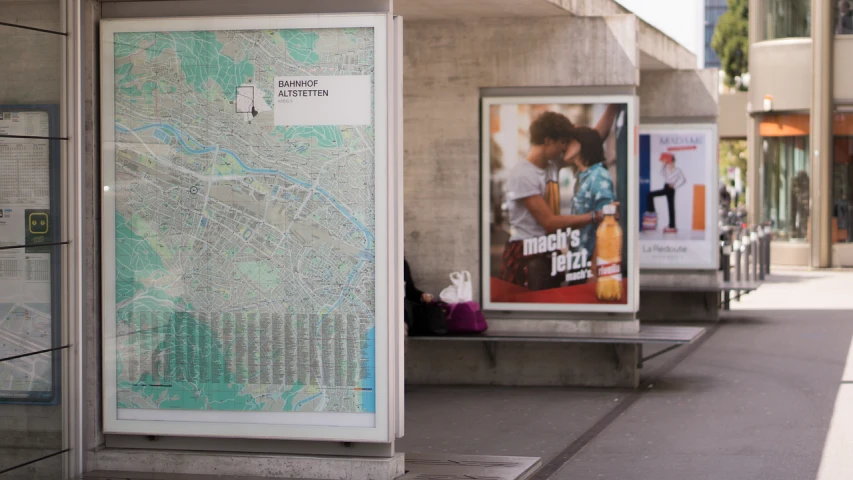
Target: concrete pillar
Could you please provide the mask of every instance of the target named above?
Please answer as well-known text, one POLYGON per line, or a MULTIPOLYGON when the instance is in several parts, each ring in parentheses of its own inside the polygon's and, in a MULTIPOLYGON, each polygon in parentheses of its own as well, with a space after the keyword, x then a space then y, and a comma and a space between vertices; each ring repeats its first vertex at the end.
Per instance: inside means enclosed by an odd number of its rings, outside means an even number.
MULTIPOLYGON (((759 132, 760 115, 751 112, 761 110, 761 105, 753 105, 750 101, 747 106, 749 116, 747 134, 747 149, 748 153, 747 170, 747 196, 748 222, 755 223, 763 220, 762 190, 761 185, 762 178, 761 167, 762 144, 759 132)), ((766 24, 765 20, 766 14, 766 3, 761 0, 749 0, 749 42, 750 46, 764 39, 766 24)))
MULTIPOLYGON (((717 124, 719 113, 718 69, 704 69, 700 70, 647 71, 641 72, 641 84, 638 92, 640 100, 641 126, 658 124, 717 124)), ((639 318, 643 321, 718 321, 719 309, 715 293, 710 293, 718 287, 717 268, 688 270, 652 269, 642 265, 641 274, 641 288, 639 318), (684 287, 691 287, 694 291, 686 291, 684 287)), ((708 180, 708 185, 716 190, 718 179, 716 173, 708 180)), ((713 227, 709 232, 717 231, 713 227)))
POLYGON ((751 45, 766 38, 766 24, 767 2, 763 0, 749 0, 749 44, 751 45))
POLYGON ((831 263, 831 250, 832 246, 831 229, 832 207, 832 154, 832 50, 834 37, 832 26, 832 14, 834 2, 824 1, 812 1, 812 24, 813 66, 812 95, 810 125, 810 146, 812 151, 810 168, 811 172, 811 183, 810 187, 811 205, 810 220, 811 224, 810 265, 814 267, 829 267, 831 263))
POLYGON ((748 221, 750 223, 757 223, 763 221, 762 174, 762 141, 759 130, 760 116, 750 114, 747 123, 747 151, 748 155, 747 164, 747 190, 746 194, 748 221))

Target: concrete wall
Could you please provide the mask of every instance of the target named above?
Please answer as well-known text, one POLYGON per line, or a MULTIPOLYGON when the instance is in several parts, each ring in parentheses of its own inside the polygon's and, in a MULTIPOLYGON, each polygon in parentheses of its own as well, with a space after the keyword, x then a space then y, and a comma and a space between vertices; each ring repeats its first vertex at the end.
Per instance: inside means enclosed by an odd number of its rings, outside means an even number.
MULTIPOLYGON (((700 70, 661 71, 644 71, 641 75, 641 84, 639 89, 641 124, 666 123, 716 123, 719 111, 718 69, 704 69, 700 70)), ((715 289, 717 282, 716 271, 649 270, 645 269, 641 272, 641 288, 639 318, 644 321, 717 321, 719 310, 713 296, 706 293, 710 286, 715 289), (701 291, 693 292, 683 292, 684 286, 691 286, 701 291)))
POLYGON ((694 122, 701 119, 713 121, 718 115, 719 94, 717 69, 661 71, 642 72, 639 91, 641 124, 657 121, 680 121, 685 123, 694 122))
POLYGON ((812 81, 812 49, 811 40, 807 38, 796 38, 760 42, 750 46, 750 72, 751 76, 749 94, 752 112, 756 113, 764 111, 763 102, 765 95, 773 96, 773 110, 780 111, 809 110, 811 103, 812 81))
MULTIPOLYGON (((63 36, 10 27, 0 26, 0 63, 4 73, 0 86, 0 104, 21 103, 59 103, 61 82, 61 53, 64 43, 63 36)), ((25 0, 11 3, 7 2, 0 3, 0 22, 9 23, 55 31, 65 31, 60 26, 60 18, 59 3, 55 0, 25 0)))
POLYGON ((853 56, 853 36, 849 35, 839 35, 835 37, 833 53, 833 86, 834 98, 837 103, 848 103, 853 102, 853 65, 850 60, 853 56))
POLYGON ((560 17, 407 22, 404 41, 405 193, 405 253, 419 288, 436 293, 449 284, 448 273, 462 269, 469 270, 474 278, 475 298, 479 297, 480 246, 479 227, 479 87, 635 86, 638 81, 637 19, 629 14, 604 18, 560 17))
POLYGON ((748 125, 748 115, 747 111, 748 103, 748 94, 744 92, 731 93, 721 94, 719 100, 718 132, 721 139, 744 139, 747 137, 748 125))
MULTIPOLYGON (((59 104, 61 85, 61 54, 64 47, 64 36, 4 26, 0 26, 0 62, 4 74, 0 82, 0 104, 59 104)), ((0 405, 0 470, 62 450, 62 410, 60 405, 41 406, 23 405, 0 405)), ((0 22, 9 23, 61 32, 59 3, 55 0, 24 0, 13 2, 3 2, 0 7, 0 22)), ((55 459, 36 463, 3 475, 2 478, 16 479, 57 478, 61 475, 60 456, 55 459)))
POLYGON ((771 264, 785 266, 798 266, 805 267, 810 265, 810 247, 808 243, 778 242, 771 242, 771 264))
POLYGON ((610 387, 635 388, 639 382, 639 371, 637 367, 638 346, 630 344, 500 342, 493 343, 494 364, 490 360, 483 342, 442 342, 413 338, 408 341, 407 349, 406 376, 407 383, 418 385, 482 385, 560 387, 610 387))

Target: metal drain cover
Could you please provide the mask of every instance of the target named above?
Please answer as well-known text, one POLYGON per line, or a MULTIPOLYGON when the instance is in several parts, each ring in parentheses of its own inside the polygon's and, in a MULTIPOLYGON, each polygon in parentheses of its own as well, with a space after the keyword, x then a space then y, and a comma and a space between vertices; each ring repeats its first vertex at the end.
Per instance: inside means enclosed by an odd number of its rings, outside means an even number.
POLYGON ((536 457, 479 456, 436 454, 411 454, 405 453, 406 474, 396 480, 525 480, 541 467, 541 459, 536 457))

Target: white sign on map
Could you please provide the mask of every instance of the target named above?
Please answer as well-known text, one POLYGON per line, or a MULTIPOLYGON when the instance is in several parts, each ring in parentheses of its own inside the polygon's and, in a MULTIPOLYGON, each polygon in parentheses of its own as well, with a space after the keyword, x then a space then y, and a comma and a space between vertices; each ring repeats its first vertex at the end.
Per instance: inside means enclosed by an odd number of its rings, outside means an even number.
POLYGON ((369 125, 371 121, 371 78, 367 75, 354 75, 350 76, 297 76, 275 77, 274 123, 278 126, 352 125, 369 125))

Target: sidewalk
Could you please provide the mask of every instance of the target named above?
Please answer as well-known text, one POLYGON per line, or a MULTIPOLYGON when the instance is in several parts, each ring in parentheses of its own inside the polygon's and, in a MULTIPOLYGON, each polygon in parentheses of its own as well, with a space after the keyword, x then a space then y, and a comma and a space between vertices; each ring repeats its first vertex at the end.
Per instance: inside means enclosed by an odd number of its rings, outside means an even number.
POLYGON ((432 453, 531 456, 542 457, 543 467, 533 479, 707 480, 810 480, 816 477, 853 331, 853 273, 829 271, 814 272, 776 270, 764 286, 735 304, 722 322, 710 327, 709 336, 693 349, 680 349, 649 362, 645 368, 646 388, 640 391, 572 389, 410 387, 407 393, 407 436, 399 442, 398 449, 410 453, 432 453))

